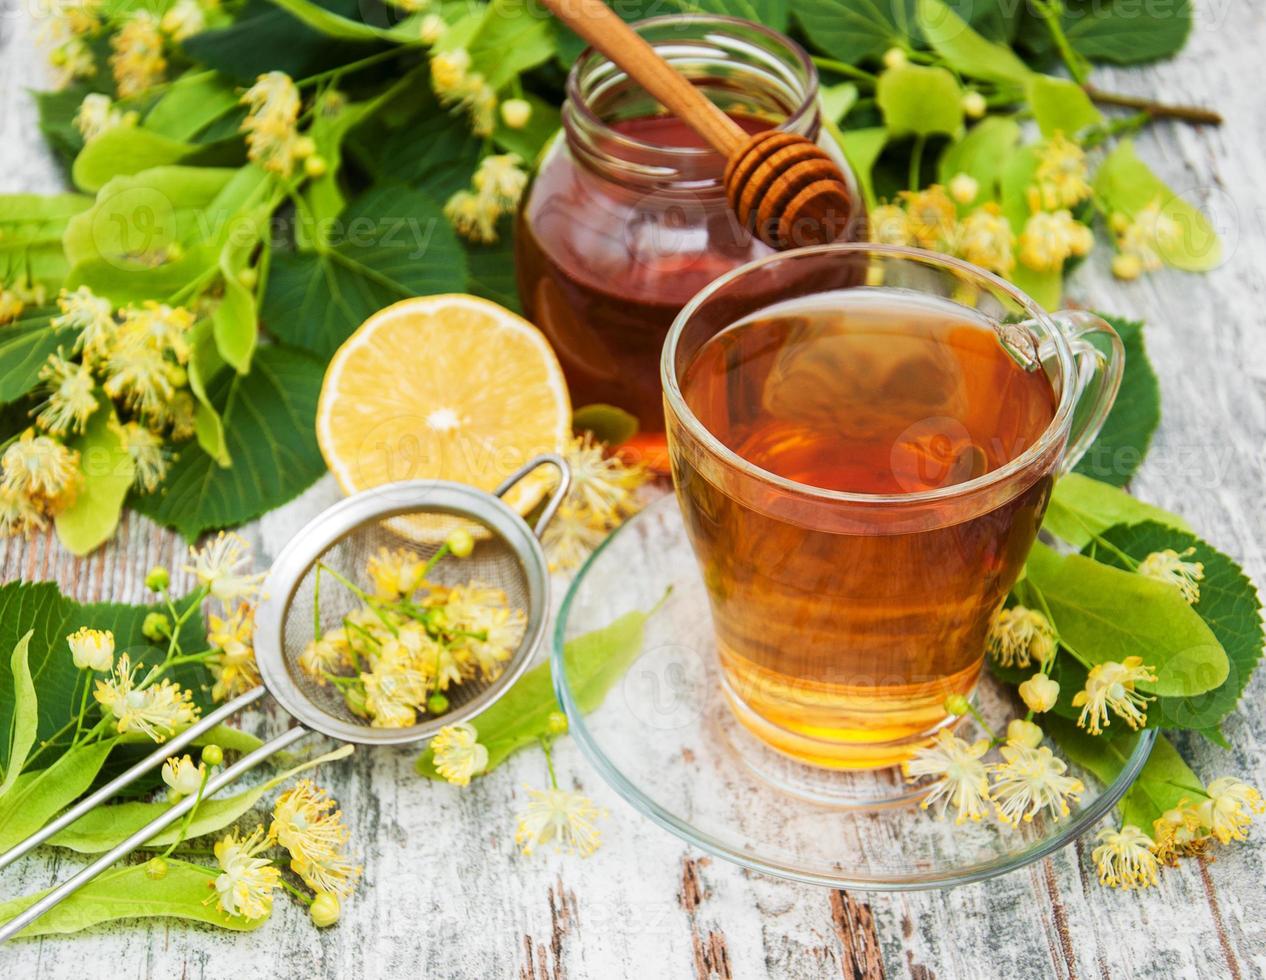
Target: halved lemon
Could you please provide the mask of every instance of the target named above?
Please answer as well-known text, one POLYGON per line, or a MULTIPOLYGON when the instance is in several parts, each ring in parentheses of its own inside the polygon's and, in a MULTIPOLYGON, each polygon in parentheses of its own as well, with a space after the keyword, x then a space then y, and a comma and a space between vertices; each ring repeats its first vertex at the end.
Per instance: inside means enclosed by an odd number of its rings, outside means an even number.
MULTIPOLYGON (((315 425, 322 454, 342 489, 349 493, 400 480, 426 478, 448 480, 490 490, 538 453, 562 451, 570 435, 571 406, 567 389, 557 358, 543 335, 532 324, 493 302, 470 295, 448 294, 408 299, 376 312, 341 345, 326 370, 315 425)), ((505 500, 522 514, 530 511, 550 488, 554 475, 546 467, 515 486, 505 500)), ((450 519, 419 516, 393 522, 395 529, 419 541, 440 541, 454 525, 450 519)))

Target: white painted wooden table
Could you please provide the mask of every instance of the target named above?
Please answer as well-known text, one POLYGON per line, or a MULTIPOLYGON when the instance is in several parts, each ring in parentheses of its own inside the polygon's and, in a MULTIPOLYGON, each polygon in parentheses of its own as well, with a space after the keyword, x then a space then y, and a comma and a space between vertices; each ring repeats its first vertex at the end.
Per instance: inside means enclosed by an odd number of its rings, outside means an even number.
MULTIPOLYGON (((562 781, 583 788, 611 810, 604 847, 588 861, 545 854, 528 859, 516 855, 511 830, 524 785, 543 783, 541 756, 529 751, 465 791, 416 778, 410 749, 367 751, 321 772, 349 818, 366 877, 337 928, 318 933, 295 904, 282 900, 268 925, 245 936, 182 923, 132 923, 0 948, 0 975, 8 977, 368 977, 791 977, 1040 978, 1266 976, 1266 923, 1263 916, 1266 827, 1210 864, 1188 862, 1143 895, 1108 891, 1095 884, 1084 844, 996 881, 947 892, 886 896, 835 892, 764 877, 703 856, 642 818, 606 787, 565 739, 556 753, 562 781)), ((1073 299, 1148 321, 1147 342, 1161 378, 1166 415, 1151 456, 1134 484, 1136 494, 1185 515, 1212 541, 1240 559, 1256 582, 1266 582, 1266 241, 1266 100, 1263 96, 1266 6, 1254 0, 1197 0, 1199 28, 1179 60, 1142 71, 1100 74, 1102 87, 1215 106, 1227 116, 1222 130, 1157 125, 1139 140, 1141 153, 1174 188, 1209 206, 1227 243, 1226 264, 1207 277, 1166 272, 1128 286, 1110 279, 1105 248, 1076 277, 1073 299)), ((128 515, 115 542, 83 561, 72 560, 50 539, 0 543, 0 579, 54 579, 76 599, 141 601, 144 573, 155 563, 178 565, 184 548, 175 535, 128 515)), ((38 136, 27 88, 47 87, 31 17, 14 0, 0 0, 0 192, 59 190, 60 180, 38 136)), ((1227 772, 1266 785, 1266 677, 1258 677, 1226 728, 1234 753, 1193 742, 1195 767, 1208 778, 1227 772)), ((328 477, 299 500, 246 529, 265 556, 275 554, 299 525, 337 494, 328 477)), ((7 897, 46 887, 80 863, 75 857, 48 851, 0 874, 0 895, 7 897)), ((255 731, 277 731, 282 716, 249 718, 255 731)))

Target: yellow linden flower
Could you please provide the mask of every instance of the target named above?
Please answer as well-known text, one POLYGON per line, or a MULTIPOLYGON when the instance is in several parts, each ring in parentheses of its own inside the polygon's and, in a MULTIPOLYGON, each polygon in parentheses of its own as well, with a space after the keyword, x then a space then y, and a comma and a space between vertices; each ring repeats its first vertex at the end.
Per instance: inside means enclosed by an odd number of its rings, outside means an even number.
POLYGON ((1035 713, 1042 713, 1050 710, 1056 703, 1060 688, 1059 684, 1044 673, 1037 673, 1018 686, 1018 692, 1027 707, 1035 713))
POLYGON ((207 659, 207 665, 215 679, 212 694, 213 701, 221 701, 239 695, 260 685, 260 677, 253 650, 253 612, 247 604, 242 604, 226 619, 212 613, 209 617, 208 645, 219 652, 207 659))
POLYGON ((1037 748, 1042 742, 1044 734, 1041 728, 1032 722, 1017 718, 1009 722, 1007 730, 1007 736, 1006 740, 1008 744, 1023 746, 1029 748, 1037 748))
POLYGON ((59 90, 66 88, 76 80, 89 78, 95 75, 97 70, 95 58, 90 47, 82 38, 72 36, 50 51, 49 60, 56 72, 54 87, 59 90))
POLYGON ((969 262, 1004 276, 1010 274, 1015 264, 1015 236, 1009 221, 996 203, 990 202, 976 209, 964 219, 959 228, 956 243, 958 253, 969 262))
POLYGON ((545 530, 542 541, 550 561, 550 571, 564 571, 578 567, 593 550, 605 540, 609 531, 604 523, 596 522, 592 513, 586 509, 564 504, 555 515, 545 530))
POLYGON ((1226 844, 1233 840, 1242 841, 1247 839, 1247 830, 1252 822, 1252 815, 1266 813, 1266 805, 1257 790, 1233 777, 1222 777, 1211 782, 1207 788, 1208 798, 1199 805, 1198 812, 1202 822, 1221 843, 1226 844))
POLYGON ((954 200, 961 205, 971 204, 977 197, 979 190, 979 184, 977 180, 968 174, 960 172, 951 179, 948 185, 949 191, 954 200))
POLYGON ((1138 566, 1139 574, 1176 588, 1188 604, 1198 603, 1200 596, 1200 582, 1204 577, 1204 568, 1203 563, 1184 560, 1194 553, 1194 547, 1184 550, 1181 554, 1170 548, 1148 554, 1138 566))
POLYGON ((1135 825, 1126 824, 1118 831, 1110 827, 1102 829, 1097 836, 1099 844, 1093 850, 1091 856, 1096 866, 1100 883, 1106 886, 1126 890, 1153 886, 1157 883, 1159 862, 1152 849, 1154 845, 1153 840, 1135 825))
POLYGON ((47 395, 36 418, 37 426, 54 435, 82 432, 90 416, 96 411, 98 404, 95 392, 95 382, 88 366, 65 360, 60 349, 40 368, 39 375, 47 395))
POLYGON ((252 920, 266 917, 271 913, 274 892, 280 883, 281 873, 270 860, 257 856, 269 847, 270 842, 261 825, 245 839, 240 839, 235 830, 214 844, 214 852, 222 873, 214 880, 219 907, 228 914, 252 920))
POLYGON ((359 675, 365 690, 365 708, 369 715, 373 727, 395 728, 412 726, 416 721, 416 709, 425 702, 429 689, 427 678, 417 667, 412 656, 399 643, 385 647, 375 660, 371 671, 359 675))
POLYGON ((920 805, 924 810, 938 804, 936 817, 942 819, 951 802, 956 810, 955 824, 961 824, 967 820, 979 821, 985 815, 988 798, 987 766, 979 760, 989 750, 989 742, 986 738, 970 744, 953 735, 948 729, 941 729, 932 743, 917 750, 911 758, 902 763, 904 775, 912 782, 926 776, 937 777, 920 805))
POLYGON ((160 419, 164 417, 169 402, 175 394, 172 365, 159 350, 144 342, 138 333, 126 337, 120 336, 107 354, 104 365, 105 380, 102 387, 111 398, 121 400, 132 412, 147 418, 160 419))
POLYGON ((124 111, 114 107, 112 100, 106 95, 99 93, 90 93, 84 97, 74 118, 74 124, 84 138, 85 143, 90 142, 106 132, 117 128, 134 126, 139 117, 136 111, 124 111))
POLYGON ((110 60, 119 98, 128 98, 140 94, 163 80, 167 65, 164 53, 164 42, 158 18, 148 11, 140 10, 131 14, 111 40, 112 53, 110 60))
POLYGON ((86 361, 91 363, 100 359, 114 342, 118 327, 109 301, 96 295, 84 285, 72 292, 62 289, 57 303, 62 313, 51 320, 51 326, 57 329, 71 328, 80 331, 73 349, 76 354, 82 352, 86 361))
POLYGON ((122 322, 118 329, 118 344, 136 343, 145 345, 162 354, 171 354, 179 364, 187 363, 190 352, 189 334, 196 320, 195 315, 189 310, 182 307, 173 307, 153 301, 146 301, 140 308, 130 307, 120 311, 122 322))
POLYGON ((129 656, 125 653, 118 658, 112 678, 97 681, 93 697, 116 718, 116 729, 120 734, 138 730, 159 744, 176 731, 192 723, 197 717, 198 709, 192 702, 192 694, 169 680, 163 680, 144 688, 134 687, 134 675, 141 666, 132 667, 129 656))
POLYGON ((986 639, 987 652, 1003 667, 1027 668, 1033 658, 1040 664, 1044 663, 1055 654, 1057 647, 1056 634, 1048 619, 1040 613, 1022 606, 1016 606, 1000 610, 993 617, 986 639))
POLYGON ((112 670, 115 647, 115 639, 112 632, 83 627, 66 637, 75 667, 81 670, 85 669, 105 673, 112 670))
POLYGON ((904 202, 908 217, 910 230, 914 243, 924 248, 943 251, 955 238, 957 215, 956 207, 940 185, 934 185, 922 191, 904 191, 900 195, 904 202))
POLYGON ((470 117, 474 134, 482 136, 490 135, 494 127, 497 102, 495 90, 490 87, 481 73, 470 71, 471 57, 464 48, 438 53, 431 60, 431 76, 433 90, 443 105, 463 107, 470 117))
POLYGON ((442 16, 435 14, 429 14, 423 18, 419 26, 419 36, 425 45, 434 45, 443 36, 447 29, 447 25, 442 16))
POLYGON ((1072 706, 1083 708, 1076 724, 1095 736, 1109 724, 1108 709, 1123 718, 1132 729, 1140 729, 1146 722, 1145 705, 1154 699, 1137 691, 1134 686, 1141 681, 1153 681, 1157 679, 1154 669, 1144 665, 1140 656, 1128 657, 1122 662, 1107 661, 1096 665, 1089 671, 1085 688, 1074 696, 1072 706))
POLYGON ((1076 800, 1086 790, 1081 780, 1065 775, 1067 765, 1044 746, 1035 748, 1011 743, 1002 746, 999 750, 1005 762, 989 767, 995 778, 990 788, 999 821, 1017 827, 1020 821, 1029 822, 1039 813, 1047 809, 1055 819, 1069 815, 1068 799, 1076 800))
POLYGON ((187 754, 181 757, 169 757, 162 767, 161 774, 163 780, 178 796, 191 796, 197 794, 201 787, 206 767, 200 763, 195 765, 191 757, 187 754))
POLYGON ((884 204, 876 207, 869 215, 870 240, 878 243, 898 245, 909 245, 914 241, 909 218, 904 208, 894 204, 884 204))
POLYGON ((1060 210, 1052 213, 1038 212, 1029 217, 1019 239, 1020 260, 1027 268, 1043 272, 1059 272, 1069 257, 1086 255, 1093 247, 1093 234, 1087 226, 1077 222, 1068 210, 1060 210))
POLYGON ((52 438, 35 434, 34 429, 27 428, 15 442, 11 443, 0 458, 0 468, 3 472, 3 479, 0 483, 8 490, 24 494, 29 498, 42 500, 54 507, 59 507, 72 500, 83 478, 79 468, 79 454, 52 438))
POLYGON ((1114 221, 1114 229, 1117 233, 1117 244, 1122 254, 1118 258, 1131 260, 1130 265, 1137 264, 1139 271, 1156 271, 1164 265, 1161 250, 1171 247, 1181 239, 1182 229, 1179 223, 1163 210, 1159 198, 1155 198, 1131 219, 1120 216, 1121 221, 1114 221))
POLYGON ((650 474, 643 466, 626 464, 620 457, 607 454, 606 448, 587 432, 572 440, 564 454, 573 475, 567 500, 572 506, 585 509, 600 523, 612 528, 639 510, 640 505, 633 493, 650 479, 650 474))
POLYGON ((259 75, 253 86, 247 90, 240 101, 249 106, 249 112, 240 129, 247 133, 248 157, 270 171, 289 178, 297 161, 313 154, 315 147, 311 139, 299 135, 297 128, 302 101, 298 88, 288 75, 278 70, 259 75))
POLYGON ((477 732, 471 725, 462 723, 442 727, 430 742, 435 768, 443 778, 454 785, 467 786, 472 778, 485 770, 489 757, 487 748, 477 741, 477 732))
POLYGON ((194 575, 201 586, 206 587, 211 595, 218 599, 228 607, 241 600, 249 600, 258 593, 264 573, 250 573, 251 559, 248 545, 238 534, 221 532, 214 539, 208 542, 200 549, 190 548, 191 564, 183 565, 183 570, 194 575))
POLYGON ((6 288, 0 290, 0 326, 14 322, 20 317, 25 307, 25 303, 15 291, 6 288))
POLYGON ((1144 267, 1139 255, 1132 253, 1120 253, 1112 257, 1111 270, 1114 276, 1120 279, 1129 281, 1137 279, 1144 272, 1144 267))
POLYGON ((1078 144, 1068 139, 1060 132, 1056 132, 1047 142, 1040 152, 1035 177, 1043 206, 1049 210, 1071 207, 1090 197, 1093 191, 1089 181, 1085 152, 1078 144))
POLYGON ((299 667, 320 685, 326 684, 326 674, 337 674, 353 666, 354 662, 352 651, 345 629, 337 628, 324 632, 320 638, 309 642, 299 657, 299 667))
POLYGON ((101 28, 100 9, 102 0, 55 0, 51 13, 57 19, 59 27, 75 36, 94 34, 101 28))
POLYGON ((1169 809, 1153 822, 1153 849, 1159 861, 1175 866, 1179 857, 1190 856, 1201 853, 1206 849, 1211 837, 1199 813, 1199 807, 1184 798, 1177 806, 1169 809))
POLYGON ((473 177, 473 184, 477 193, 493 199, 505 214, 517 207, 528 182, 528 175, 522 168, 522 159, 516 154, 488 155, 482 159, 473 177))
POLYGON ((205 13, 197 0, 178 0, 163 14, 160 24, 161 30, 177 42, 204 31, 206 24, 205 13))
POLYGON ((496 224, 503 213, 496 201, 463 189, 450 197, 444 206, 444 214, 460 236, 477 243, 493 243, 497 241, 496 224))
POLYGON ((0 481, 0 536, 17 535, 43 529, 46 525, 45 517, 39 503, 23 492, 8 488, 0 481))
POLYGON ((595 806, 589 798, 580 793, 553 788, 547 789, 527 788, 529 801, 520 812, 514 840, 525 855, 530 855, 538 846, 552 842, 556 849, 564 849, 585 857, 591 855, 601 843, 601 833, 595 821, 606 816, 606 811, 595 806))
POLYGON ((270 834, 291 856, 291 868, 315 891, 341 895, 348 893, 361 868, 349 862, 343 852, 349 833, 336 803, 325 790, 318 788, 313 781, 305 779, 298 782, 291 789, 280 795, 274 805, 270 834))
POLYGON ((133 487, 142 492, 151 493, 158 489, 166 476, 170 461, 169 453, 163 439, 146 426, 133 421, 116 425, 115 430, 123 447, 132 459, 134 472, 133 487))
POLYGON ((374 587, 375 595, 380 599, 393 600, 410 596, 425 584, 425 562, 415 553, 403 547, 392 551, 383 547, 367 561, 366 574, 374 587))

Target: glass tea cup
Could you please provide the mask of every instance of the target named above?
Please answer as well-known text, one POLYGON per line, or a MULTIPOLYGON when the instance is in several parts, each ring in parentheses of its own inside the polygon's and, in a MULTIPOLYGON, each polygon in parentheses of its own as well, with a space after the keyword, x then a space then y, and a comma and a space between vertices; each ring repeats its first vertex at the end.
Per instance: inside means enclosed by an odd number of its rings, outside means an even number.
POLYGON ((1119 388, 1125 360, 1121 342, 1107 322, 1085 312, 1047 313, 1012 284, 958 259, 910 248, 863 243, 820 246, 779 253, 745 265, 715 280, 688 303, 669 330, 661 360, 669 448, 677 498, 710 597, 725 698, 739 720, 765 743, 797 760, 834 769, 872 769, 899 763, 951 718, 943 708, 947 695, 971 693, 980 673, 989 623, 1024 566, 1056 478, 1075 464, 1097 435, 1119 388))

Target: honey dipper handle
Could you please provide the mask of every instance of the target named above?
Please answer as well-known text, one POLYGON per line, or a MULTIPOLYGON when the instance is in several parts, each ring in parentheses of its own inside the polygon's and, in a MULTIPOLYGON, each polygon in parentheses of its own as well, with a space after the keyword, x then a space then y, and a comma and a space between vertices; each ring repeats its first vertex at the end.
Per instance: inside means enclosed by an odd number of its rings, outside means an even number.
POLYGON ((748 134, 657 53, 649 43, 634 31, 601 0, 540 0, 556 17, 622 69, 674 115, 689 125, 710 145, 728 159, 748 138, 748 134))

